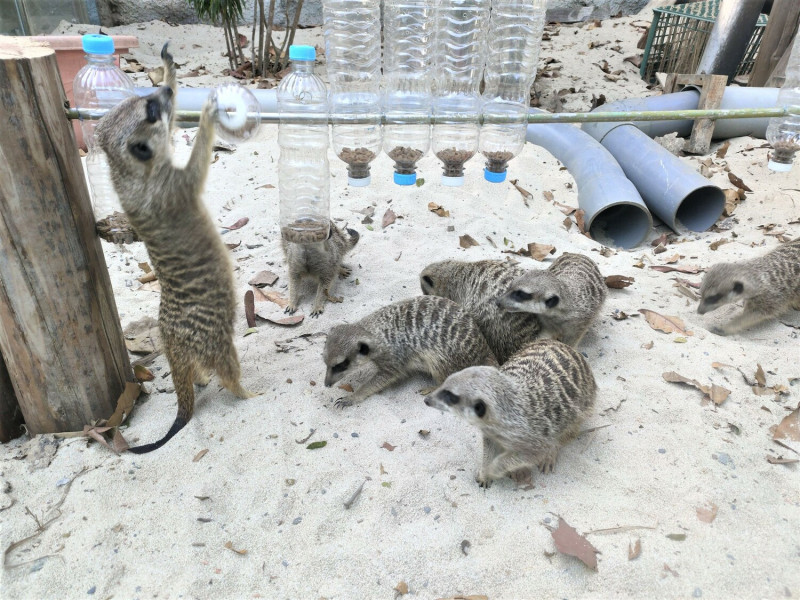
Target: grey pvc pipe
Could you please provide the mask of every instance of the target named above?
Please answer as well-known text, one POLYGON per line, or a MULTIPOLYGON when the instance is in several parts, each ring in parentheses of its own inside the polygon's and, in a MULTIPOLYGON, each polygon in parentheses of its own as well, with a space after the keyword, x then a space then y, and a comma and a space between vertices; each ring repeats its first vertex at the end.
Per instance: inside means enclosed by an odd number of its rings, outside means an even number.
POLYGON ((736 73, 746 51, 764 4, 764 0, 722 0, 720 4, 716 19, 696 72, 700 74, 709 74, 726 75, 731 81, 736 73))
POLYGON ((579 207, 585 211, 585 225, 593 239, 626 249, 634 247, 643 241, 652 227, 652 218, 639 193, 612 156, 602 145, 580 129, 571 124, 533 124, 528 126, 526 138, 528 142, 542 147, 563 163, 575 180, 578 188, 579 207))
MULTIPOLYGON (((585 123, 582 129, 599 141, 612 155, 640 193, 650 211, 675 231, 683 227, 692 231, 704 231, 714 224, 724 209, 724 193, 716 186, 710 185, 707 179, 649 138, 675 132, 684 137, 691 132, 692 121, 682 121, 658 121, 634 123, 585 123)), ((699 94, 695 89, 677 93, 622 101, 603 106, 602 110, 681 110, 698 108, 699 94)), ((759 107, 776 106, 778 89, 772 88, 744 88, 728 87, 725 92, 722 104, 724 108, 759 107)), ((714 138, 736 137, 746 135, 765 138, 768 119, 746 119, 740 120, 729 119, 716 121, 714 138)))

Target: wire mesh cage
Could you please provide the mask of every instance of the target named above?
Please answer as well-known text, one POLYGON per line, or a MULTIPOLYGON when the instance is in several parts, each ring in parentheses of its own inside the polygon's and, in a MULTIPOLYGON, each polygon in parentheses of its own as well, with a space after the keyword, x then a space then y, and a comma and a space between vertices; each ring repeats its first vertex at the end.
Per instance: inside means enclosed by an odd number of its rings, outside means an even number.
MULTIPOLYGON (((641 78, 649 83, 655 82, 655 72, 690 74, 695 72, 702 56, 718 14, 720 0, 706 0, 681 5, 655 8, 640 69, 641 78)), ((767 21, 767 15, 761 14, 750 40, 744 57, 739 65, 736 76, 746 75, 751 73, 767 21)))

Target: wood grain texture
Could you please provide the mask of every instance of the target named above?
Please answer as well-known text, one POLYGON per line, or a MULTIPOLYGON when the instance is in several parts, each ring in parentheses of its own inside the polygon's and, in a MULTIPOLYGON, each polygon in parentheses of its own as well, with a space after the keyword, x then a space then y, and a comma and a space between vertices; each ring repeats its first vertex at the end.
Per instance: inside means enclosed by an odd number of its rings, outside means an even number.
POLYGON ((0 443, 5 443, 19 436, 24 432, 21 426, 23 423, 22 413, 19 407, 13 387, 2 357, 0 355, 0 443))
POLYGON ((79 429, 91 420, 110 417, 126 380, 133 379, 105 262, 95 230, 90 200, 70 123, 64 115, 64 97, 54 53, 22 38, 0 38, 0 229, 0 347, 30 434, 79 429))
POLYGON ((775 0, 772 7, 767 25, 763 34, 754 66, 749 78, 748 85, 752 87, 769 86, 781 87, 785 79, 785 71, 794 36, 797 35, 800 24, 800 3, 796 0, 775 0))

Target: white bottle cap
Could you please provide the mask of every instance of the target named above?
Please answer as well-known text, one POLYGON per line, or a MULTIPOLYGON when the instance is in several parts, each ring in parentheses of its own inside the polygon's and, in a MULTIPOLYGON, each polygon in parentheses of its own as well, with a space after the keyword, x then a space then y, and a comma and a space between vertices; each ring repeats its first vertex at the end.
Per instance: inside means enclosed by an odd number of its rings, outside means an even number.
POLYGON ((355 187, 364 187, 369 185, 371 181, 371 176, 367 175, 369 176, 362 178, 356 178, 348 177, 348 185, 355 187))
POLYGON ((463 185, 465 179, 464 175, 455 177, 442 175, 441 182, 443 186, 454 187, 459 187, 463 185))
POLYGON ((789 172, 792 167, 792 163, 781 163, 770 160, 768 163, 768 168, 773 171, 780 172, 789 172))

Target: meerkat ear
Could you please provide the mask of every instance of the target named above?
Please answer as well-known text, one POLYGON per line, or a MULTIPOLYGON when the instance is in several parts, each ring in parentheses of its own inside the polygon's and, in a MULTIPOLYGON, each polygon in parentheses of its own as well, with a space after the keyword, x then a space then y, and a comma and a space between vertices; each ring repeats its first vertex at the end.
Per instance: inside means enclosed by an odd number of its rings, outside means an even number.
POLYGON ((359 354, 365 356, 369 355, 370 350, 370 346, 365 342, 359 342, 358 349, 359 354))
POLYGON ((736 281, 733 286, 733 292, 737 294, 739 294, 743 293, 744 286, 743 286, 742 282, 736 281))
POLYGON ((460 397, 453 393, 448 390, 442 390, 438 395, 440 399, 449 405, 457 405, 460 401, 460 397))
POLYGON ((427 275, 425 275, 421 277, 423 283, 431 289, 435 286, 431 277, 427 275))
POLYGON ((560 299, 558 295, 553 295, 546 299, 545 304, 546 308, 553 308, 559 304, 560 300, 560 299))
POLYGON ((483 418, 486 413, 486 405, 484 401, 480 400, 474 404, 475 415, 479 418, 483 418))
POLYGON ((150 123, 155 123, 160 120, 161 116, 161 107, 159 101, 152 98, 147 100, 146 107, 146 120, 150 123))

